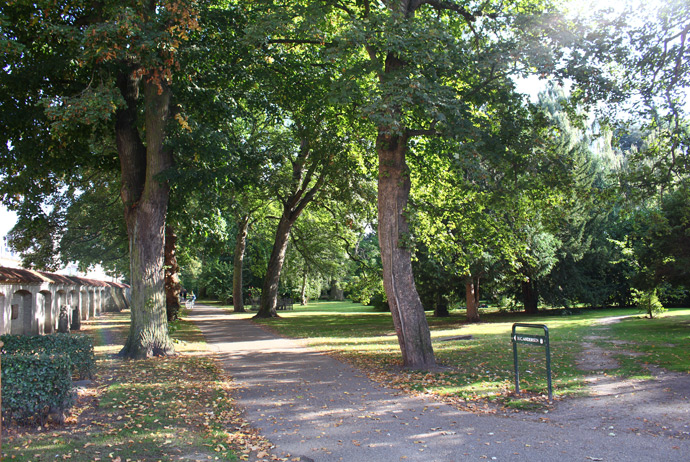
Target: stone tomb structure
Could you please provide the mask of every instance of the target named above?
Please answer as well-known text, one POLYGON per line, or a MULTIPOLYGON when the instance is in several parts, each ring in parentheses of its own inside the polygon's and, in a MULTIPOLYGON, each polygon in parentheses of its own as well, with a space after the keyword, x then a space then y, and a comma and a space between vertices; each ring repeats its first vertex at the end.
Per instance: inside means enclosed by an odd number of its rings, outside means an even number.
POLYGON ((130 292, 129 286, 123 284, 17 268, 0 267, 0 334, 42 335, 59 331, 67 332, 80 329, 82 320, 86 320, 107 311, 119 311, 129 308, 130 292))

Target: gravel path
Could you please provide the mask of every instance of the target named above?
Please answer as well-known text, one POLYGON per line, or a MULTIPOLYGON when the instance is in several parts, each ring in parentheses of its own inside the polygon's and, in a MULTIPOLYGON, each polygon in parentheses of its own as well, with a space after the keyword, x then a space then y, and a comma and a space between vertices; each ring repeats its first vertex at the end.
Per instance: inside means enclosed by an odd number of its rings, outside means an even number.
MULTIPOLYGON (((644 433, 658 437, 684 439, 690 439, 690 375, 667 371, 652 365, 644 365, 653 376, 654 380, 624 379, 606 374, 608 370, 617 369, 619 365, 616 355, 638 356, 639 354, 627 349, 628 342, 612 340, 608 334, 609 326, 616 323, 629 316, 602 318, 592 329, 590 336, 584 338, 582 354, 578 361, 578 367, 582 370, 591 372, 586 379, 589 386, 590 397, 568 400, 560 403, 550 415, 551 421, 559 423, 571 422, 578 420, 589 422, 598 430, 608 431, 615 433, 622 431, 638 434, 644 433)), ((690 460, 689 454, 685 460, 690 460)))
POLYGON ((690 457, 690 439, 681 433, 663 434, 612 424, 606 419, 622 411, 615 407, 587 407, 584 400, 574 407, 565 406, 547 415, 514 414, 508 417, 467 413, 428 398, 409 396, 371 381, 361 372, 328 356, 302 346, 299 342, 279 337, 245 320, 238 319, 219 308, 197 305, 190 314, 191 319, 200 327, 212 349, 216 351, 225 369, 242 388, 236 399, 249 421, 275 445, 274 454, 292 461, 345 462, 404 461, 441 462, 483 460, 516 461, 687 461, 690 457))

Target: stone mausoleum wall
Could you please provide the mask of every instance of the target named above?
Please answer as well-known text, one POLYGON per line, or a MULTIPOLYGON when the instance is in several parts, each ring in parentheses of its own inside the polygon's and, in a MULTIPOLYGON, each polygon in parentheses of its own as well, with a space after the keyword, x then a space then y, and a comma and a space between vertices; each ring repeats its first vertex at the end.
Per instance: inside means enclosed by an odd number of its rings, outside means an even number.
POLYGON ((83 321, 107 311, 119 311, 129 308, 130 292, 129 286, 123 284, 17 268, 0 267, 0 334, 41 335, 57 331, 61 309, 65 315, 69 330, 79 330, 83 321))

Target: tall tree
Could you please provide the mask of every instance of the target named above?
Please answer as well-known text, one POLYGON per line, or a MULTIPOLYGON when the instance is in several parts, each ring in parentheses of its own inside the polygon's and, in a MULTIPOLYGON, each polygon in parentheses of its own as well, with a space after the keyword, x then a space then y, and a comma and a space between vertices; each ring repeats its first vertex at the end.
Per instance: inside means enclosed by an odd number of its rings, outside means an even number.
POLYGON ((435 363, 427 322, 414 284, 408 235, 410 230, 406 215, 410 191, 409 148, 420 137, 446 136, 468 145, 466 153, 480 154, 480 146, 476 142, 486 116, 483 109, 494 100, 508 97, 514 87, 508 76, 511 72, 528 72, 521 64, 531 56, 531 67, 538 67, 543 74, 554 70, 560 57, 550 53, 553 37, 540 40, 542 33, 555 31, 561 24, 552 16, 538 25, 549 2, 485 2, 476 5, 450 1, 424 0, 400 0, 381 2, 364 0, 329 3, 313 2, 296 2, 290 7, 266 8, 271 31, 264 40, 268 43, 310 44, 320 48, 327 62, 336 62, 342 71, 334 92, 349 101, 357 101, 361 113, 374 125, 376 132, 375 150, 378 160, 378 229, 383 267, 384 284, 405 366, 413 368, 431 368, 435 363))
POLYGON ((306 207, 317 198, 319 194, 323 194, 347 177, 343 167, 348 163, 346 158, 351 148, 350 142, 338 135, 337 126, 328 127, 329 120, 321 121, 319 117, 308 121, 309 125, 300 126, 305 120, 297 121, 296 133, 297 139, 280 140, 284 146, 274 145, 274 149, 289 149, 281 154, 287 162, 288 169, 272 179, 276 185, 282 184, 286 186, 277 191, 281 212, 275 234, 274 246, 269 260, 262 290, 261 305, 257 317, 275 317, 280 275, 285 258, 291 229, 306 207), (337 177, 338 172, 341 176, 340 181, 337 177))
POLYGON ((53 183, 43 182, 43 188, 57 190, 60 184, 81 167, 114 168, 118 160, 121 180, 121 195, 129 244, 132 303, 130 333, 121 354, 133 358, 168 354, 174 351, 167 332, 164 288, 164 229, 170 189, 162 175, 172 164, 172 151, 166 144, 166 129, 173 108, 171 86, 179 68, 178 51, 192 30, 197 28, 195 2, 182 0, 171 3, 65 2, 59 9, 51 2, 10 2, 0 7, 2 42, 10 51, 4 57, 2 77, 4 138, 3 143, 3 175, 13 179, 3 187, 6 203, 10 194, 20 192, 25 200, 41 199, 24 186, 34 178, 53 178, 53 183), (88 143, 100 135, 112 140, 118 156, 93 155, 88 143), (18 104, 19 100, 41 105, 38 111, 18 104), (43 152, 40 157, 31 157, 37 151, 43 152), (32 165, 29 169, 21 169, 21 165, 32 165), (52 160, 42 164, 41 158, 52 160))

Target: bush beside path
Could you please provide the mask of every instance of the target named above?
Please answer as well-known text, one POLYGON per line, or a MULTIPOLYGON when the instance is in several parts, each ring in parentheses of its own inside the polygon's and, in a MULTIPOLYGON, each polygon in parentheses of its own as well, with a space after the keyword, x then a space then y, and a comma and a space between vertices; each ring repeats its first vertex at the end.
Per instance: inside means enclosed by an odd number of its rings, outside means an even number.
POLYGON ((210 354, 198 330, 190 323, 181 322, 175 332, 177 356, 136 361, 124 360, 114 357, 123 344, 129 324, 129 312, 104 314, 83 323, 83 331, 95 338, 96 368, 94 380, 77 382, 77 402, 63 425, 52 421, 31 426, 3 425, 2 461, 104 461, 108 462, 163 461, 232 461, 249 458, 249 453, 259 454, 269 446, 235 409, 232 397, 233 385, 210 354))
MULTIPOLYGON (((7 426, 3 427, 3 460, 31 461, 50 460, 100 461, 231 461, 235 460, 334 461, 407 460, 434 461, 497 460, 688 460, 688 381, 685 351, 686 312, 647 324, 628 317, 616 323, 587 321, 586 328, 578 330, 579 317, 567 322, 552 322, 562 352, 559 361, 569 358, 583 370, 578 376, 559 369, 559 381, 569 393, 546 408, 536 395, 537 411, 496 413, 496 401, 471 401, 468 390, 480 386, 484 378, 473 376, 479 368, 507 368, 494 337, 498 326, 488 324, 470 328, 480 339, 444 341, 470 329, 461 325, 448 329, 453 320, 434 326, 433 335, 447 361, 454 349, 466 360, 473 360, 497 349, 490 361, 472 365, 464 373, 460 363, 431 375, 398 370, 386 360, 388 343, 393 344, 385 316, 370 316, 365 324, 355 322, 362 315, 289 319, 293 312, 272 326, 289 329, 311 339, 287 340, 248 320, 249 315, 236 315, 222 309, 199 305, 175 327, 178 356, 126 362, 114 356, 122 345, 128 326, 129 313, 109 314, 85 322, 84 330, 96 339, 96 379, 78 383, 78 403, 63 425, 7 426), (435 394, 453 373, 457 382, 472 377, 477 381, 460 390, 465 398, 451 401, 435 394), (351 364, 334 359, 335 344, 354 344, 359 350, 335 355, 351 364), (578 379, 593 396, 573 397, 578 379), (324 341, 316 327, 337 332, 334 338, 324 341), (375 362, 383 358, 385 373, 371 369, 375 362), (306 344, 310 342, 331 352, 331 357, 306 344), (369 349, 376 353, 368 357, 361 352, 369 349), (374 344, 365 340, 374 334, 374 344), (190 320, 201 326, 205 336, 190 320)), ((527 386, 538 392, 543 385, 535 380, 527 386)), ((501 377, 490 386, 507 386, 501 377)))

